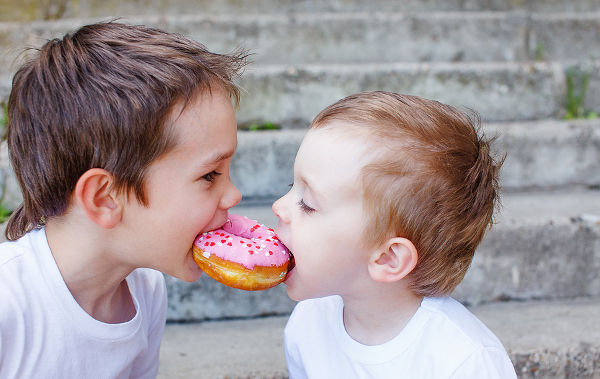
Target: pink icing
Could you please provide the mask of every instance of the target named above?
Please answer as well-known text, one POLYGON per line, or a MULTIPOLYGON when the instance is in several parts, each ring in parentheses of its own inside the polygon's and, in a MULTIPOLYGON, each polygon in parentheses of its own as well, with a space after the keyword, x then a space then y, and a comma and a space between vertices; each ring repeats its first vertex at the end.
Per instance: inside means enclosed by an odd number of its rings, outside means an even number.
POLYGON ((289 261, 289 252, 276 236, 274 230, 241 215, 230 214, 228 220, 222 228, 199 234, 193 243, 203 251, 203 255, 208 258, 213 254, 225 260, 241 264, 250 270, 257 266, 280 266, 289 261))

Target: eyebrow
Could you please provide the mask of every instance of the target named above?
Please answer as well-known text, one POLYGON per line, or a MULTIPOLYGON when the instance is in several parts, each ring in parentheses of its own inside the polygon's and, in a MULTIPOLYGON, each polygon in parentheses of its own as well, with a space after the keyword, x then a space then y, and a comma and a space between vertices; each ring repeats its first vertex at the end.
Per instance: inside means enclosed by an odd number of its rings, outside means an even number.
POLYGON ((228 151, 222 152, 217 152, 213 153, 203 160, 192 166, 198 169, 204 169, 207 167, 216 165, 225 160, 231 158, 234 154, 235 150, 228 151))
POLYGON ((212 154, 210 158, 206 160, 206 164, 218 163, 224 160, 231 158, 234 154, 235 150, 230 150, 230 151, 219 153, 212 154))

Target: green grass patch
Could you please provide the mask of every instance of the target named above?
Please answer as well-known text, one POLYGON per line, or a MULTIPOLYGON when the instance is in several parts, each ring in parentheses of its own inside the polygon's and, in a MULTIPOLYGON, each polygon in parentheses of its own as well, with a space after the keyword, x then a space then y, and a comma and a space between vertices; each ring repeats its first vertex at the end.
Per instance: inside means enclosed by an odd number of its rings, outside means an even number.
POLYGON ((0 139, 2 140, 6 138, 6 127, 8 122, 8 118, 7 113, 8 113, 7 108, 7 104, 0 102, 0 106, 2 111, 0 113, 0 139))
POLYGON ((261 123, 257 122, 254 122, 250 123, 238 125, 240 130, 251 131, 256 131, 273 130, 277 130, 281 129, 280 125, 277 124, 272 122, 265 122, 261 123))
POLYGON ((584 102, 588 87, 591 74, 590 72, 579 67, 570 67, 565 71, 566 81, 565 117, 566 120, 575 119, 598 119, 598 113, 584 109, 584 102))
POLYGON ((0 223, 4 223, 4 222, 8 221, 9 218, 13 211, 14 210, 9 209, 4 206, 4 204, 0 204, 0 223))

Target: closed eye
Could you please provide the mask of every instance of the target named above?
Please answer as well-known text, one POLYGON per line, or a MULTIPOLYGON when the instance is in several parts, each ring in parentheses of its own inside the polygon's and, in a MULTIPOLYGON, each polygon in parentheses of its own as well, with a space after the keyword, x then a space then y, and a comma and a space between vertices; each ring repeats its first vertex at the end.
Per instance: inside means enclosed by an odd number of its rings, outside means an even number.
POLYGON ((315 209, 309 206, 301 199, 298 203, 298 205, 302 211, 308 214, 310 214, 316 211, 315 209))
POLYGON ((222 174, 214 170, 202 176, 202 179, 208 182, 210 182, 212 183, 217 177, 221 175, 222 174))

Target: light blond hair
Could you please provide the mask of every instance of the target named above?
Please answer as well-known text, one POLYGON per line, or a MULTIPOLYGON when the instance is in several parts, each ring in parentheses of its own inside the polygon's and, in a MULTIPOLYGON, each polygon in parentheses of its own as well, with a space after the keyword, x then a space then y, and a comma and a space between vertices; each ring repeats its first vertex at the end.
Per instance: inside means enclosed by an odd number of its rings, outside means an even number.
POLYGON ((333 121, 342 121, 341 125, 366 133, 375 153, 369 163, 362 168, 363 201, 369 222, 364 237, 375 245, 395 236, 406 237, 416 246, 419 256, 417 265, 408 277, 412 291, 419 296, 438 296, 451 293, 464 277, 472 260, 476 248, 491 225, 499 195, 498 175, 502 160, 493 160, 490 150, 491 141, 481 133, 477 114, 468 115, 451 106, 418 97, 379 91, 351 95, 327 107, 312 121, 311 128, 326 128, 333 121))

